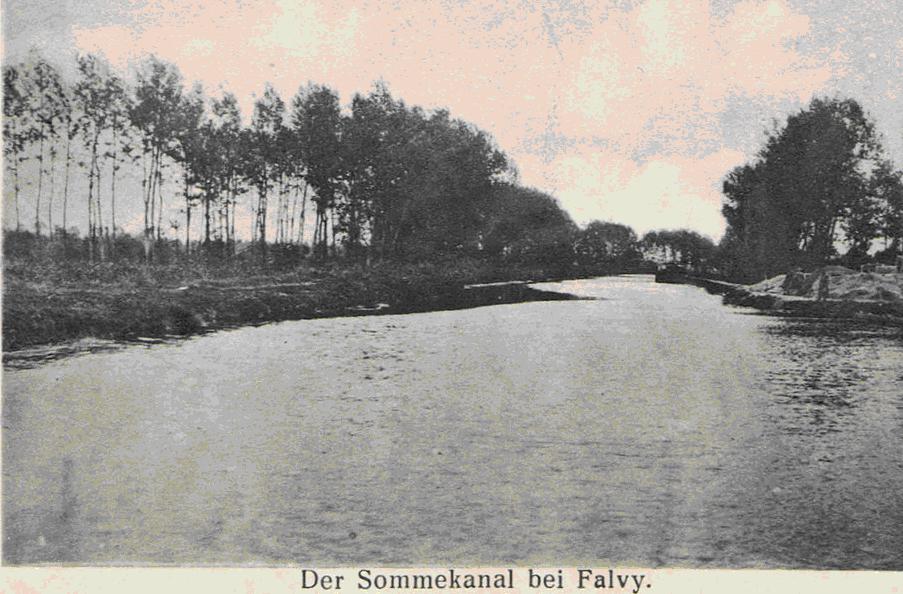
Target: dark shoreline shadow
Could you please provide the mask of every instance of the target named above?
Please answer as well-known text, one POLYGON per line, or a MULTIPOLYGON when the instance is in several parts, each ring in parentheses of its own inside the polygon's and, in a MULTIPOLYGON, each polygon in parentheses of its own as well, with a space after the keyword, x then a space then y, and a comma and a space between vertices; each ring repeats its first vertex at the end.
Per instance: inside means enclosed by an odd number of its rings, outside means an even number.
POLYGON ((531 286, 529 281, 512 281, 512 282, 470 285, 451 291, 430 295, 428 299, 415 302, 390 304, 381 303, 340 307, 334 309, 318 311, 306 311, 296 316, 276 316, 268 320, 250 320, 245 322, 221 324, 204 324, 194 313, 180 310, 173 313, 177 318, 175 326, 179 331, 175 333, 147 333, 140 336, 119 336, 111 338, 85 338, 31 346, 2 353, 4 367, 12 369, 27 369, 71 356, 116 350, 129 346, 142 345, 149 347, 160 344, 174 344, 191 337, 212 334, 219 331, 250 326, 261 326, 278 322, 347 317, 398 315, 458 310, 499 305, 544 301, 598 300, 598 298, 577 296, 572 294, 538 289, 531 286))

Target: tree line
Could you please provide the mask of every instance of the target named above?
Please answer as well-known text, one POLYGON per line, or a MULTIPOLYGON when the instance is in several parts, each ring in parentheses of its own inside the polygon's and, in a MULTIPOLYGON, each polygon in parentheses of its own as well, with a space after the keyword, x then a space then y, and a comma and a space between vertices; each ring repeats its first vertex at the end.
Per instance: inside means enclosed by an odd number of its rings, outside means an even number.
POLYGON ((903 247, 903 176, 886 155, 874 123, 855 100, 817 97, 807 107, 790 116, 784 125, 768 132, 764 146, 752 162, 736 168, 727 175, 723 185, 725 200, 723 211, 728 228, 720 246, 725 270, 733 278, 746 281, 759 280, 794 268, 809 269, 829 263, 857 266, 874 258, 891 262, 903 247))
MULTIPOLYGON (((351 259, 429 258, 452 254, 474 255, 515 264, 626 270, 637 268, 647 255, 675 258, 695 266, 703 260, 698 246, 710 241, 690 232, 650 234, 640 240, 629 226, 596 221, 581 230, 552 196, 518 184, 515 167, 487 133, 443 110, 427 111, 393 97, 384 83, 377 82, 368 94, 356 94, 343 110, 338 94, 327 86, 308 82, 287 103, 270 84, 255 101, 250 121, 244 124, 237 97, 227 92, 216 98, 207 97, 199 83, 187 88, 177 67, 151 55, 138 65, 129 81, 96 54, 76 57, 74 80, 67 80, 57 68, 34 52, 25 63, 4 66, 4 151, 12 187, 16 231, 30 227, 36 236, 71 241, 71 201, 83 202, 86 257, 92 261, 135 254, 134 239, 123 236, 117 215, 124 172, 140 179, 143 220, 140 257, 151 263, 176 238, 185 256, 195 247, 203 255, 233 256, 237 246, 236 209, 239 204, 251 210, 251 242, 265 259, 268 250, 320 258, 340 256, 351 259), (178 200, 182 220, 163 220, 169 200, 178 200), (202 234, 192 242, 192 218, 201 216, 202 234), (62 199, 61 221, 54 221, 54 203, 62 199), (72 192, 74 177, 82 176, 81 192, 72 192), (21 183, 27 167, 33 184, 21 183), (25 193, 33 210, 23 212, 25 193)), ((136 201, 133 188, 123 199, 136 201)))
POLYGON ((32 216, 35 235, 68 234, 71 198, 87 204, 86 234, 91 258, 105 258, 103 238, 117 235, 117 183, 125 167, 140 175, 145 257, 153 261, 155 246, 164 240, 168 226, 175 233, 184 226, 186 252, 191 247, 192 216, 203 217, 202 247, 214 245, 231 252, 236 244, 236 205, 245 201, 253 211, 252 239, 264 254, 268 245, 301 246, 307 236, 315 256, 342 253, 355 257, 394 257, 416 252, 445 252, 469 248, 477 240, 489 198, 498 184, 513 184, 514 171, 488 134, 442 110, 428 112, 395 99, 384 84, 377 83, 369 94, 357 94, 343 112, 336 92, 325 85, 305 84, 287 104, 269 84, 255 102, 250 122, 244 125, 236 96, 227 92, 219 98, 208 98, 199 84, 186 88, 178 68, 151 55, 137 67, 133 81, 127 81, 97 55, 78 56, 75 80, 68 81, 47 61, 34 53, 28 62, 4 67, 4 149, 12 190, 16 231, 32 216), (165 202, 174 198, 163 184, 177 185, 183 221, 164 220, 165 202), (23 211, 23 173, 29 165, 36 183, 30 184, 31 214, 23 211), (86 180, 86 195, 71 196, 71 180, 79 174, 86 180), (54 200, 62 193, 62 221, 54 221, 54 200), (313 229, 304 230, 307 220, 313 219, 313 229))

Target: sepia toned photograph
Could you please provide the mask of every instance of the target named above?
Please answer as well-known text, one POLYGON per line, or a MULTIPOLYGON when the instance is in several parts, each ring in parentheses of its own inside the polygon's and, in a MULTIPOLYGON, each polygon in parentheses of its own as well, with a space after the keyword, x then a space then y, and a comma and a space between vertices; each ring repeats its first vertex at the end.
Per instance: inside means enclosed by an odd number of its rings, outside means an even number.
POLYGON ((586 567, 587 588, 651 588, 642 574, 617 574, 615 568, 903 570, 903 5, 897 0, 354 0, 3 0, 2 415, 2 564, 6 567, 586 567))

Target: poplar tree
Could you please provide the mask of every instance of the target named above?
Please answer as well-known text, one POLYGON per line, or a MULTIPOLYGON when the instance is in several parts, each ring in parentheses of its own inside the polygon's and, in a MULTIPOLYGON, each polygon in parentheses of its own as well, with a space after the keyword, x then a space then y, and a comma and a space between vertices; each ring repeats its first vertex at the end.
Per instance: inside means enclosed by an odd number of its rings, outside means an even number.
POLYGON ((292 100, 291 122, 295 135, 297 156, 304 169, 305 191, 301 209, 303 222, 306 200, 306 185, 310 186, 316 195, 313 199, 316 208, 313 246, 315 255, 322 257, 327 253, 328 211, 334 206, 339 183, 340 171, 342 164, 342 149, 340 137, 341 118, 338 95, 331 88, 310 84, 301 88, 292 100))
POLYGON ((20 206, 20 166, 23 160, 28 139, 27 132, 27 115, 22 76, 22 65, 17 66, 3 66, 3 119, 4 161, 13 176, 15 222, 15 231, 21 231, 20 206))
POLYGON ((26 72, 29 79, 26 108, 30 113, 31 128, 28 134, 33 143, 37 144, 37 157, 38 169, 37 192, 35 200, 35 233, 41 235, 41 204, 43 197, 43 185, 45 174, 52 174, 55 157, 54 145, 57 139, 58 125, 63 117, 65 107, 62 102, 63 94, 63 84, 57 69, 38 55, 32 54, 33 62, 26 72), (50 149, 51 168, 49 172, 45 167, 45 149, 50 149))
POLYGON ((144 229, 145 257, 147 261, 153 259, 153 242, 162 240, 163 188, 165 160, 178 156, 176 139, 183 88, 182 76, 176 67, 151 55, 144 62, 137 71, 134 102, 129 113, 132 125, 138 130, 141 138, 143 171, 142 182, 144 210, 144 229))

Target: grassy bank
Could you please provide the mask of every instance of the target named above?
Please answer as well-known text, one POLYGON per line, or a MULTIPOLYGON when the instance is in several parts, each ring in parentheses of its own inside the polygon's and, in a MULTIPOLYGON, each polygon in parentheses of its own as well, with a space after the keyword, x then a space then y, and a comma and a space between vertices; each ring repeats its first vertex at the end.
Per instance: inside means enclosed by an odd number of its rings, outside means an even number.
POLYGON ((126 339, 192 334, 212 329, 273 321, 377 313, 396 313, 468 307, 496 303, 563 298, 560 294, 540 292, 520 284, 466 290, 465 285, 515 280, 549 280, 570 275, 556 269, 499 267, 468 259, 434 264, 385 263, 373 266, 326 264, 265 273, 238 265, 219 267, 198 264, 149 267, 124 263, 54 265, 12 260, 4 264, 3 349, 9 351, 85 338, 126 339))

